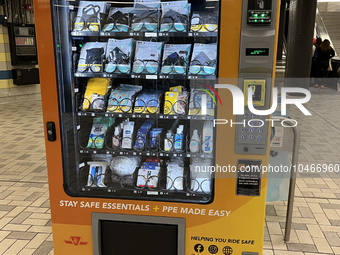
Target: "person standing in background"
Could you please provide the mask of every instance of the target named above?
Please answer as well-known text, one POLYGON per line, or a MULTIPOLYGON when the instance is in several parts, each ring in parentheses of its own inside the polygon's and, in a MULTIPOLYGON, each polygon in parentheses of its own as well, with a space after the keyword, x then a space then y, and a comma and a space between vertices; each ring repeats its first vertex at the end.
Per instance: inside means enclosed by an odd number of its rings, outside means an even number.
POLYGON ((316 49, 320 47, 322 43, 322 39, 318 37, 318 38, 315 39, 315 43, 313 45, 312 56, 311 73, 310 78, 311 76, 311 84, 314 84, 315 82, 315 78, 317 74, 317 68, 316 70, 317 62, 317 53, 316 49))
MULTIPOLYGON (((328 70, 330 63, 330 59, 334 57, 335 53, 334 49, 330 46, 330 41, 326 39, 322 42, 321 46, 316 49, 317 58, 316 59, 316 75, 319 79, 319 84, 321 84, 320 88, 324 89, 325 87, 325 79, 327 76, 328 70)), ((317 84, 314 86, 316 88, 320 86, 317 84)))

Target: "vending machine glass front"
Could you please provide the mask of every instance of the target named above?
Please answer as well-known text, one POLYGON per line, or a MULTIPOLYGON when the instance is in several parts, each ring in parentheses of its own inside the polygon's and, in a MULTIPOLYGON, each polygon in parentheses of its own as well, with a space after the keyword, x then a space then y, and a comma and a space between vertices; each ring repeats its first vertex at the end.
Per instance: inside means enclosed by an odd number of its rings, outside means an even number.
POLYGON ((160 1, 155 0, 149 1, 70 1, 54 0, 52 5, 59 103, 62 137, 64 189, 69 196, 180 202, 207 204, 214 200, 214 176, 209 169, 215 162, 215 143, 216 131, 212 124, 217 112, 216 105, 219 103, 214 85, 217 77, 219 58, 219 18, 220 2, 208 0, 160 1))

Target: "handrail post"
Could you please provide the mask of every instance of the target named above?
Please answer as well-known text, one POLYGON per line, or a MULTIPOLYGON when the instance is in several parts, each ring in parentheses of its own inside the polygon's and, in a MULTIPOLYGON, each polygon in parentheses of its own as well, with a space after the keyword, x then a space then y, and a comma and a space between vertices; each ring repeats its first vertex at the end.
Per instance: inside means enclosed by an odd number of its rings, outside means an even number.
MULTIPOLYGON (((296 183, 296 179, 298 166, 298 160, 300 145, 300 131, 298 127, 293 125, 292 123, 291 123, 287 125, 290 125, 293 131, 294 135, 294 141, 292 157, 291 173, 290 177, 289 196, 288 195, 287 213, 286 217, 285 230, 284 241, 287 242, 290 240, 291 227, 292 223, 293 212, 294 200, 296 183)), ((279 117, 273 116, 274 119, 277 119, 281 121, 281 122, 285 120, 290 120, 289 118, 285 117, 279 117)))

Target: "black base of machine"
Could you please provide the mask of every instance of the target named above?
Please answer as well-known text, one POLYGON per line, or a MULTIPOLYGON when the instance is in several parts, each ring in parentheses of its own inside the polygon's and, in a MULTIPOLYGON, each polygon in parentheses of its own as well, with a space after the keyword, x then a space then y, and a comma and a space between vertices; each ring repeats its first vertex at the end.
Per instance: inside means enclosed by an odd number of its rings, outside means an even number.
POLYGON ((40 83, 39 74, 39 69, 37 68, 34 68, 30 69, 14 69, 12 70, 13 74, 13 84, 18 85, 23 85, 38 84, 40 83))

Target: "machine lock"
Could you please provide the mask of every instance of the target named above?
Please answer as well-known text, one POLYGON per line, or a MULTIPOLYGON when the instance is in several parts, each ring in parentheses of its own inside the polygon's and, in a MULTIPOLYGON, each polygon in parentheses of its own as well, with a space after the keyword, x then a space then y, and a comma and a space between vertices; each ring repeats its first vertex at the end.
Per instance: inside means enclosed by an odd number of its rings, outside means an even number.
POLYGON ((56 134, 55 123, 53 122, 48 122, 46 123, 47 137, 48 141, 52 141, 50 142, 56 141, 56 134))

